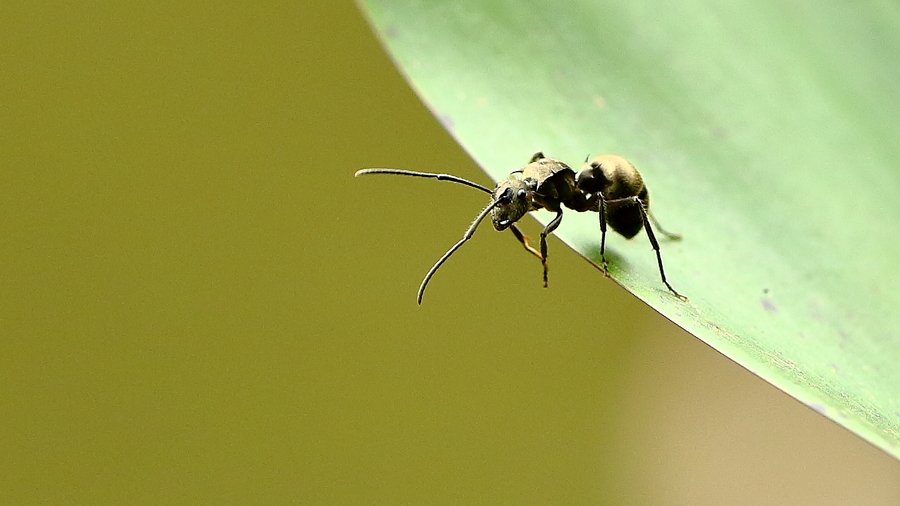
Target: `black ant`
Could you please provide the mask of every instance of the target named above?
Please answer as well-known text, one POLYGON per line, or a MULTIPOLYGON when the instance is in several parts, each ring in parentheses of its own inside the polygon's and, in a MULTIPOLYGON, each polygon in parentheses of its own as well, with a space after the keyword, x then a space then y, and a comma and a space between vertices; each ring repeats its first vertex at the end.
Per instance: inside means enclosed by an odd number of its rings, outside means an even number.
POLYGON ((417 301, 421 304, 425 289, 430 279, 442 264, 473 235, 476 229, 489 213, 496 231, 510 229, 521 244, 542 261, 544 288, 548 283, 547 252, 547 236, 561 224, 564 206, 578 212, 594 211, 599 213, 602 268, 605 275, 609 276, 605 256, 605 243, 607 224, 615 231, 629 239, 635 236, 643 226, 656 254, 662 281, 675 296, 684 299, 666 280, 659 245, 650 224, 651 220, 661 233, 674 240, 680 239, 679 235, 664 231, 649 212, 649 194, 640 175, 633 165, 623 158, 615 155, 600 155, 586 162, 578 173, 561 161, 545 157, 542 152, 536 152, 526 166, 513 172, 492 190, 481 185, 453 175, 380 168, 364 169, 356 172, 355 176, 370 174, 391 174, 430 178, 458 183, 478 189, 492 195, 492 201, 476 218, 459 241, 446 252, 427 273, 418 290, 417 301), (545 209, 557 214, 541 231, 540 252, 528 244, 528 239, 514 224, 526 214, 537 209, 545 209))

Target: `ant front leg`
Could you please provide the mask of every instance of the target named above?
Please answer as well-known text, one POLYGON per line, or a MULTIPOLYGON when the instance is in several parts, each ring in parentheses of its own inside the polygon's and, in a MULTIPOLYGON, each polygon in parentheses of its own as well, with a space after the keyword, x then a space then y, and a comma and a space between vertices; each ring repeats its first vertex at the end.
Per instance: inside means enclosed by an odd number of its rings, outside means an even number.
POLYGON ((548 288, 548 277, 547 254, 547 235, 553 232, 560 224, 563 216, 563 212, 561 208, 556 210, 557 216, 541 231, 541 258, 543 270, 543 279, 544 287, 548 288))
POLYGON ((541 253, 529 244, 528 237, 523 234, 515 225, 511 225, 510 228, 513 233, 518 240, 525 248, 529 252, 533 254, 538 258, 541 259, 542 257, 541 253))

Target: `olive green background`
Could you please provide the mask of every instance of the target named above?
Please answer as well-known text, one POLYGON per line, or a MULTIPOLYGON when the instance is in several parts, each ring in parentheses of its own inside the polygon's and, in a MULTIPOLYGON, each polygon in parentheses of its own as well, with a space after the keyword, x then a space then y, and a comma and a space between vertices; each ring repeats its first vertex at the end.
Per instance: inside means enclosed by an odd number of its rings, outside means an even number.
MULTIPOLYGON (((0 503, 7 504, 815 504, 896 504, 900 499, 900 463, 752 376, 638 302, 557 241, 551 241, 551 287, 541 289, 539 264, 510 236, 483 229, 434 276, 424 307, 415 306, 415 291, 426 270, 458 238, 486 201, 482 193, 451 184, 390 177, 352 178, 356 168, 376 166, 442 171, 489 183, 407 88, 351 3, 201 3, 41 4, 5 2, 0 9, 0 453, 0 503)), ((677 230, 678 216, 666 216, 666 225, 677 230)))

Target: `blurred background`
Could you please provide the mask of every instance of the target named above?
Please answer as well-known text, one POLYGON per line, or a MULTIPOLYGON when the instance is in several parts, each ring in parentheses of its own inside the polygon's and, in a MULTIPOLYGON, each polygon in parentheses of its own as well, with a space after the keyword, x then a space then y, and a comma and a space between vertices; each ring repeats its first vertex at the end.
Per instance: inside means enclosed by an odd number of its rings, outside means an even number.
MULTIPOLYGON (((415 292, 427 269, 463 232, 486 201, 482 193, 435 181, 386 177, 352 178, 358 167, 380 166, 449 172, 491 185, 405 85, 351 2, 212 2, 33 3, 6 2, 0 9, 0 217, 0 504, 341 504, 894 505, 900 503, 900 463, 759 380, 637 301, 554 238, 550 244, 550 289, 541 289, 540 266, 511 236, 485 227, 434 276, 423 307, 416 307, 415 292)), ((667 226, 678 230, 678 216, 664 216, 667 226)), ((534 236, 540 228, 528 219, 524 228, 534 236)))

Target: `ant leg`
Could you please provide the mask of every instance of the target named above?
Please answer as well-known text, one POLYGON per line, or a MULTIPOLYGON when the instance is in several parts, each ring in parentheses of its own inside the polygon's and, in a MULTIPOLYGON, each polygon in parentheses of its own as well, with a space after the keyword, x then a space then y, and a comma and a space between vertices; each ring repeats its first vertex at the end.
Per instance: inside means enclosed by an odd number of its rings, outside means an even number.
POLYGON ((656 219, 652 212, 648 209, 645 210, 647 214, 654 227, 661 233, 667 237, 668 239, 677 241, 682 239, 682 235, 677 233, 672 233, 665 230, 659 223, 656 219))
POLYGON ((547 248, 547 243, 546 238, 548 234, 553 232, 560 224, 563 216, 563 212, 561 208, 557 212, 556 217, 541 231, 541 257, 543 269, 543 277, 544 287, 547 288, 548 284, 547 248))
POLYGON ((605 256, 605 242, 607 229, 606 210, 606 200, 602 195, 598 193, 599 201, 598 203, 599 221, 601 233, 601 246, 600 251, 602 263, 602 269, 604 273, 604 276, 609 277, 608 266, 605 256))
POLYGON ((528 242, 528 237, 523 234, 515 225, 511 225, 510 228, 513 233, 518 240, 522 243, 526 250, 533 254, 538 258, 542 258, 541 253, 530 245, 528 242))
POLYGON ((682 300, 687 300, 687 298, 678 293, 668 282, 665 275, 659 245, 652 228, 648 217, 648 213, 643 204, 638 197, 631 197, 634 203, 638 205, 642 216, 644 227, 647 233, 649 239, 657 257, 659 269, 662 281, 673 294, 682 300))

